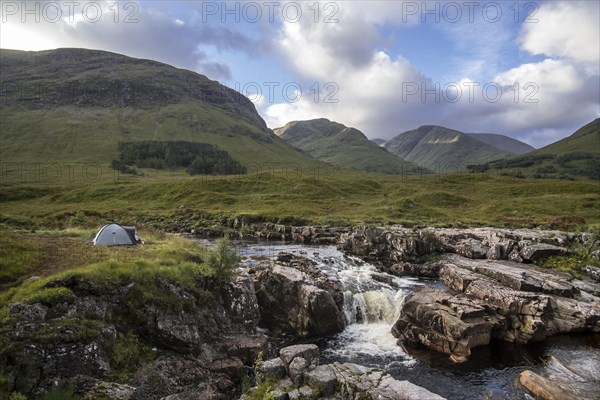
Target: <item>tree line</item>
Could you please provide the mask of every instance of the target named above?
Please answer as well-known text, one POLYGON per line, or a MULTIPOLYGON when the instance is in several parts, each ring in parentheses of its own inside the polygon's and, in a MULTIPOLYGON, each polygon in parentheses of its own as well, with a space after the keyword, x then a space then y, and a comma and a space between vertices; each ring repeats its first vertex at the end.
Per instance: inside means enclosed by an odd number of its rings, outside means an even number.
POLYGON ((140 141, 138 142, 119 142, 119 160, 112 160, 111 167, 123 173, 132 174, 137 174, 137 168, 170 169, 185 168, 190 175, 245 174, 246 168, 230 156, 227 151, 220 149, 214 144, 179 141, 140 141))

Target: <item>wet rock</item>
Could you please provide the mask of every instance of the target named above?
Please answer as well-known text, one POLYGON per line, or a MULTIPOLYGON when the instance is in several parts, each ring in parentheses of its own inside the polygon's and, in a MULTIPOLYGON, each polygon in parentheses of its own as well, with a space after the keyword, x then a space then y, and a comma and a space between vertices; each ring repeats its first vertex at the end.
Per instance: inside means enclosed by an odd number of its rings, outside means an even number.
POLYGON ((314 264, 309 260, 299 257, 294 257, 288 261, 286 257, 257 271, 254 276, 257 298, 263 325, 277 332, 289 332, 298 337, 317 336, 339 332, 344 329, 343 306, 343 293, 341 283, 328 278, 314 269, 314 264), (308 264, 312 265, 312 271, 307 271, 308 264))
POLYGON ((590 400, 597 399, 600 392, 600 351, 596 350, 587 353, 586 358, 570 360, 560 360, 551 355, 546 362, 543 370, 538 374, 531 371, 524 371, 520 374, 519 379, 520 384, 536 396, 536 398, 544 400, 557 399, 575 399, 590 400))
MULTIPOLYGON (((423 234, 416 230, 392 227, 389 229, 380 228, 360 227, 352 231, 341 235, 338 244, 338 248, 346 252, 360 257, 367 261, 375 263, 386 267, 406 261, 413 262, 425 255, 435 253, 445 249, 435 235, 429 234, 423 234)), ((387 268, 382 268, 383 272, 387 272, 387 268)))
POLYGON ((453 296, 440 290, 428 288, 416 291, 408 296, 405 300, 401 316, 392 329, 392 333, 404 344, 412 345, 423 344, 432 349, 449 355, 454 362, 465 362, 471 354, 471 348, 488 344, 500 327, 501 319, 488 312, 486 308, 464 295, 453 296))
POLYGON ((406 381, 400 381, 395 379, 383 371, 348 363, 343 364, 337 363, 330 364, 332 370, 336 377, 337 382, 336 399, 361 399, 384 400, 420 400, 424 399, 435 400, 443 400, 443 398, 425 389, 406 381))
POLYGON ((557 384, 552 381, 537 374, 531 371, 527 370, 519 373, 519 380, 520 384, 536 396, 536 398, 544 400, 570 400, 574 398, 569 393, 557 384))

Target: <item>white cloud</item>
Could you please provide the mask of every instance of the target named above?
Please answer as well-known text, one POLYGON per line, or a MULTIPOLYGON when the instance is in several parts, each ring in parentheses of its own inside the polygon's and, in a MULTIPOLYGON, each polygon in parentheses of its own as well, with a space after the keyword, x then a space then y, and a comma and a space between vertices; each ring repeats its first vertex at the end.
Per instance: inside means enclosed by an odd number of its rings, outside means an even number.
POLYGON ((237 46, 244 47, 251 47, 251 43, 242 36, 234 33, 221 26, 201 29, 184 23, 181 18, 147 4, 136 2, 95 1, 81 3, 71 2, 56 2, 52 4, 63 6, 60 12, 63 18, 55 18, 56 11, 52 8, 52 16, 46 15, 41 7, 39 22, 35 22, 35 15, 23 17, 20 13, 2 16, 6 20, 1 24, 0 47, 25 50, 41 50, 62 47, 78 47, 110 51, 140 58, 147 58, 208 74, 214 79, 231 79, 230 66, 212 57, 209 61, 207 54, 210 45, 225 49, 237 46), (85 11, 84 6, 94 4, 85 11))
POLYGON ((391 135, 398 132, 398 127, 387 122, 402 115, 415 117, 422 104, 400 103, 404 85, 429 81, 407 60, 401 57, 392 58, 388 53, 374 50, 383 40, 377 31, 374 22, 384 23, 391 15, 366 3, 341 3, 339 14, 340 22, 336 24, 316 23, 310 20, 304 20, 297 23, 283 22, 279 36, 275 45, 281 57, 285 59, 290 67, 307 82, 317 81, 322 87, 331 81, 340 88, 333 98, 339 102, 324 102, 323 95, 318 103, 310 96, 304 96, 296 103, 271 105, 264 112, 268 125, 272 127, 280 126, 292 120, 326 117, 379 135, 391 135))
POLYGON ((542 54, 554 57, 564 57, 583 62, 600 62, 600 3, 596 1, 586 1, 570 2, 565 1, 545 3, 541 5, 538 13, 534 17, 538 22, 525 24, 521 39, 521 48, 533 54, 542 54))
POLYGON ((371 137, 390 137, 423 124, 437 124, 472 132, 494 132, 514 135, 539 147, 559 138, 557 132, 569 133, 598 115, 598 71, 589 61, 597 58, 598 36, 588 37, 599 29, 592 23, 595 13, 578 11, 568 4, 543 4, 538 14, 539 24, 524 24, 522 37, 524 42, 523 48, 536 54, 545 53, 548 57, 540 62, 528 63, 506 70, 500 69, 507 39, 512 39, 513 48, 517 46, 518 35, 510 30, 509 20, 505 25, 498 24, 478 25, 452 26, 446 29, 459 41, 458 46, 469 47, 470 37, 472 48, 461 72, 472 74, 482 80, 475 89, 473 101, 468 96, 467 78, 457 84, 463 88, 463 96, 455 104, 442 95, 422 97, 423 85, 430 90, 435 84, 400 55, 393 55, 374 49, 384 40, 375 28, 390 21, 390 14, 371 12, 362 3, 345 3, 340 13, 340 23, 335 26, 310 23, 283 23, 276 43, 280 54, 291 68, 307 80, 333 81, 339 84, 338 104, 316 103, 307 95, 294 104, 275 104, 264 110, 265 119, 270 127, 282 126, 288 121, 324 117, 361 129, 371 137), (403 88, 414 83, 419 84, 419 93, 403 101, 403 88), (495 87, 502 91, 498 101, 490 100, 483 91, 485 83, 492 83, 488 95, 494 97, 495 87), (555 13, 565 12, 568 19, 555 26, 555 13), (541 40, 547 31, 553 31, 549 38, 541 40), (581 24, 576 30, 570 26, 581 24), (483 71, 488 78, 480 77, 483 71))

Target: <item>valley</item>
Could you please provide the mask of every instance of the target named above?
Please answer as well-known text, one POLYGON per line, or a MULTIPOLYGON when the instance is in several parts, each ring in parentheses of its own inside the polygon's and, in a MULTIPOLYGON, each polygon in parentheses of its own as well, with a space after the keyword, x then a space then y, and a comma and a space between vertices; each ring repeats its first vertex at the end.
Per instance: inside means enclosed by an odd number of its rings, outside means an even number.
POLYGON ((600 363, 600 263, 599 118, 540 150, 510 137, 492 133, 467 133, 437 125, 422 125, 386 140, 325 118, 297 120, 271 130, 250 99, 200 74, 161 63, 98 50, 66 48, 35 52, 0 49, 1 74, 0 121, 0 398, 46 400, 56 399, 165 400, 206 399, 282 400, 323 399, 520 398, 550 390, 551 394, 593 399, 600 363), (99 227, 113 222, 136 227, 144 243, 134 246, 92 246, 91 241, 99 227))

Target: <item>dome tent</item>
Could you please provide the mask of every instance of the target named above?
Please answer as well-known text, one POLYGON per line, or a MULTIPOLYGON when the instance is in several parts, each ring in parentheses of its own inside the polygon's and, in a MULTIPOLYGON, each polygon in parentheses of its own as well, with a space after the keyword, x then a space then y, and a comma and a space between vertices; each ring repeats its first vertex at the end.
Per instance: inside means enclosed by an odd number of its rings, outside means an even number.
POLYGON ((94 245, 105 245, 110 246, 115 245, 134 245, 142 242, 137 235, 137 231, 135 227, 126 227, 116 223, 112 223, 104 226, 99 230, 92 241, 94 245))

